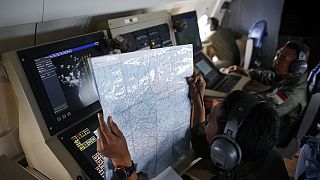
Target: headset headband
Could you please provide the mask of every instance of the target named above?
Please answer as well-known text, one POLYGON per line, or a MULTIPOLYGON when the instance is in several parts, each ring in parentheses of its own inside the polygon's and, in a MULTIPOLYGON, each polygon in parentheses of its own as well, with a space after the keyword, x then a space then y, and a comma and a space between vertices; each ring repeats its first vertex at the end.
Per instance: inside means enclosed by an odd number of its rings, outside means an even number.
POLYGON ((253 108, 259 104, 266 102, 259 97, 255 95, 250 95, 248 94, 241 98, 232 109, 229 116, 228 117, 228 121, 225 128, 224 129, 224 134, 235 139, 239 127, 241 126, 248 115, 252 110, 253 108))

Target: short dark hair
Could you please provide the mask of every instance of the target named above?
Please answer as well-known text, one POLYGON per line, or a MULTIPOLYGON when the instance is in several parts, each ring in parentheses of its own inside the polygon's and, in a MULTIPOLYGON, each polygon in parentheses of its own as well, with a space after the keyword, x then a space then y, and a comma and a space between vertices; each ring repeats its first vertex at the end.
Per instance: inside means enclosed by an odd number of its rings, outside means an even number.
MULTIPOLYGON (((277 113, 268 102, 264 103, 261 103, 254 107, 242 124, 237 133, 236 140, 240 146, 242 151, 242 160, 249 161, 259 158, 265 157, 272 149, 278 142, 280 122, 279 117, 277 113)), ((234 91, 227 96, 225 100, 221 103, 220 108, 222 110, 222 114, 218 120, 218 124, 219 130, 222 133, 224 129, 230 113, 235 104, 244 96, 248 95, 248 93, 238 90, 240 91, 234 91)), ((251 94, 253 96, 257 96, 252 94, 251 94)))
POLYGON ((304 43, 301 41, 295 40, 291 40, 286 42, 285 47, 287 47, 291 49, 294 49, 296 52, 297 59, 300 57, 298 57, 301 51, 305 54, 305 61, 307 61, 309 57, 310 52, 310 48, 304 43))

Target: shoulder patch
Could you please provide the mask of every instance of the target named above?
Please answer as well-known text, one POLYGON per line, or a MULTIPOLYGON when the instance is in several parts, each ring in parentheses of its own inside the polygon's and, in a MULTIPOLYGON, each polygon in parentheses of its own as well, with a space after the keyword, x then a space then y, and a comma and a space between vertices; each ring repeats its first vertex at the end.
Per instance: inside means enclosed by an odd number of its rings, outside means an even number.
POLYGON ((281 92, 283 91, 279 91, 275 93, 272 98, 273 98, 273 99, 277 104, 281 104, 287 100, 285 99, 289 99, 288 98, 285 93, 281 92))

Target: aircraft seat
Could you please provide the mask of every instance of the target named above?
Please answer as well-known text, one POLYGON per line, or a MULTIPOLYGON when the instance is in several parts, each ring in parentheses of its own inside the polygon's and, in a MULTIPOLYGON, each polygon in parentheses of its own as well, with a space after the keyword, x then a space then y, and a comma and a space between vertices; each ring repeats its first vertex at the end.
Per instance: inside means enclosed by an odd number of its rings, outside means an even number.
POLYGON ((301 140, 301 146, 300 144, 301 149, 294 177, 294 180, 305 179, 312 179, 319 180, 320 178, 320 137, 308 136, 304 136, 301 140))
POLYGON ((246 42, 246 47, 245 51, 244 58, 240 64, 243 68, 247 69, 255 67, 259 67, 261 66, 261 62, 259 61, 258 60, 260 54, 262 43, 264 38, 267 34, 267 22, 264 20, 259 20, 254 23, 249 30, 248 34, 248 38, 246 42))

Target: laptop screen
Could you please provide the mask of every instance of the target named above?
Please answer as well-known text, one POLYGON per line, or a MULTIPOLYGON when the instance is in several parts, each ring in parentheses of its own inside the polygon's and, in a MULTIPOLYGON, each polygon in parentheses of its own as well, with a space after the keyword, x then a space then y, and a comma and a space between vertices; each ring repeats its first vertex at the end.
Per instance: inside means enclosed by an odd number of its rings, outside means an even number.
POLYGON ((207 83, 207 86, 212 87, 213 87, 218 83, 224 78, 224 76, 214 65, 202 52, 200 52, 194 55, 194 64, 196 68, 198 68, 203 76, 207 83))
POLYGON ((202 49, 202 45, 200 37, 196 11, 190 11, 192 12, 187 12, 185 13, 172 16, 172 20, 175 31, 175 35, 176 39, 178 45, 191 44, 193 44, 193 48, 194 54, 202 49))
POLYGON ((196 68, 197 66, 198 68, 204 75, 208 75, 212 69, 207 63, 208 62, 204 62, 206 61, 202 59, 203 60, 201 60, 197 63, 195 64, 196 68))

